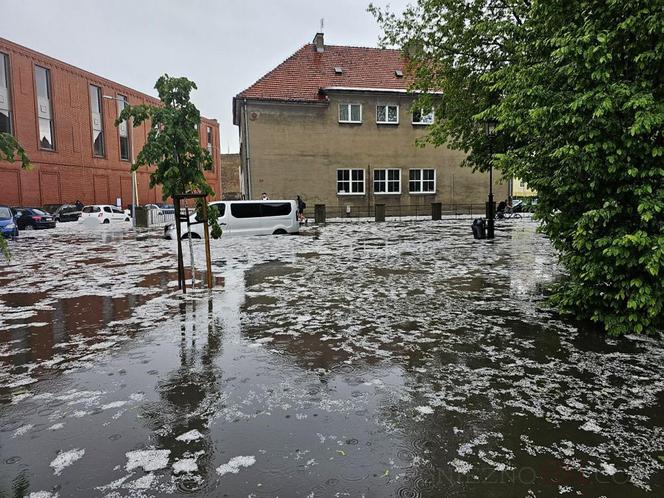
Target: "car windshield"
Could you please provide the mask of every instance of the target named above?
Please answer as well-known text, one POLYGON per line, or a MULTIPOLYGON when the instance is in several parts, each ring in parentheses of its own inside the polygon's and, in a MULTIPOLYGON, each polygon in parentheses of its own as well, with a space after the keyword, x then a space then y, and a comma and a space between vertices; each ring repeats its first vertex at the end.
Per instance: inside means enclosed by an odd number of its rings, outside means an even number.
POLYGON ((84 213, 89 213, 98 212, 100 211, 100 207, 98 206, 85 206, 82 211, 84 213))
POLYGON ((0 219, 10 219, 12 218, 12 214, 10 209, 6 207, 0 207, 0 219))

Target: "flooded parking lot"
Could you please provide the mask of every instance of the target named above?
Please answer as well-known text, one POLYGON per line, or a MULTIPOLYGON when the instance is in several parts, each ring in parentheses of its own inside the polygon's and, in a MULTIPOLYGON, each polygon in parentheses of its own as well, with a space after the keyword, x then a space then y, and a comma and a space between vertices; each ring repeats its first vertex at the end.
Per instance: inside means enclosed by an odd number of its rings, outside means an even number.
MULTIPOLYGON (((527 219, 500 225, 495 242, 473 241, 467 219, 444 221, 340 224, 306 229, 300 237, 230 238, 212 242, 213 269, 220 285, 212 292, 198 291, 182 296, 176 289, 174 242, 162 240, 155 233, 87 232, 73 227, 29 234, 12 245, 14 259, 0 269, 0 496, 81 496, 138 497, 173 495, 282 497, 594 496, 623 497, 660 496, 664 485, 664 343, 659 339, 636 337, 615 339, 575 326, 544 307, 543 291, 560 276, 551 247, 527 219)), ((204 246, 197 240, 196 258, 202 268, 204 246)))

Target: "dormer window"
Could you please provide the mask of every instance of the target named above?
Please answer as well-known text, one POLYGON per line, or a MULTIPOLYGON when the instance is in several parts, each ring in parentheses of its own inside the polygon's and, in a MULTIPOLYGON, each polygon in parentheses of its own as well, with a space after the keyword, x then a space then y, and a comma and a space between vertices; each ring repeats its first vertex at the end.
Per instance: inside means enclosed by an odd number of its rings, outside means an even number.
POLYGON ((398 78, 402 78, 403 76, 403 71, 399 69, 395 70, 395 76, 398 78))
POLYGON ((334 70, 336 75, 342 75, 343 73, 343 71, 342 67, 338 66, 334 68, 334 70))

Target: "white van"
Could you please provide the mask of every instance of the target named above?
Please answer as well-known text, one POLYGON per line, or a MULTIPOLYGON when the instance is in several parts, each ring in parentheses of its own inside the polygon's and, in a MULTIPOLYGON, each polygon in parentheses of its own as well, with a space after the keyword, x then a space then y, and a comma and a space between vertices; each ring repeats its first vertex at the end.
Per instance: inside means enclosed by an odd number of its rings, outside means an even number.
MULTIPOLYGON (((293 234, 299 232, 299 223, 297 219, 297 203, 293 200, 269 200, 265 201, 223 201, 211 202, 209 206, 216 206, 220 214, 218 221, 225 235, 257 235, 280 234, 293 234)), ((190 226, 192 238, 202 238, 204 235, 202 223, 190 226)), ((164 236, 169 239, 176 239, 176 228, 174 224, 167 224, 164 229, 164 236)), ((187 222, 181 222, 181 238, 187 238, 187 222)), ((192 212, 190 216, 190 222, 197 222, 196 213, 192 212)))

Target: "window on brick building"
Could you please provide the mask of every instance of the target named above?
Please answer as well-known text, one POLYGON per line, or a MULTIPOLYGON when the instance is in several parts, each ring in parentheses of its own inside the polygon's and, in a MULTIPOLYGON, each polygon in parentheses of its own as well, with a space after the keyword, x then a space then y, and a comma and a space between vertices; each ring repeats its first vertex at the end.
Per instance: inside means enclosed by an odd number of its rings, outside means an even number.
POLYGON ((213 150, 213 136, 212 127, 208 126, 207 129, 207 149, 210 154, 212 154, 213 150))
MULTIPOLYGON (((120 159, 126 161, 130 160, 130 145, 129 140, 130 140, 128 128, 128 124, 126 120, 125 120, 120 123, 118 127, 120 146, 120 159)), ((120 114, 128 104, 126 96, 118 95, 117 101, 118 117, 120 114)))
POLYGON ((379 194, 400 194, 401 190, 400 180, 401 181, 401 169, 376 169, 374 172, 374 193, 379 194))
POLYGON ((101 88, 90 84, 89 90, 90 96, 91 122, 92 126, 93 155, 103 157, 105 153, 104 135, 103 126, 102 99, 102 95, 101 88))
POLYGON ((0 53, 0 132, 11 134, 13 133, 12 126, 11 100, 9 66, 9 56, 3 53, 0 53))
POLYGON ((435 193, 436 189, 435 182, 435 169, 411 169, 409 172, 409 193, 435 193))
POLYGON ((344 195, 361 195, 365 193, 364 173, 364 169, 337 169, 337 194, 344 195))
POLYGON ((54 127, 52 115, 52 95, 50 74, 50 70, 39 66, 35 66, 35 81, 37 93, 37 113, 39 128, 39 147, 48 150, 54 150, 54 127))

